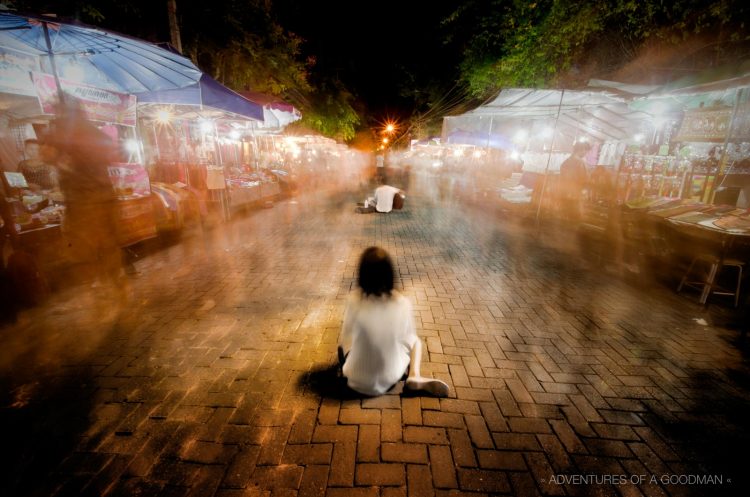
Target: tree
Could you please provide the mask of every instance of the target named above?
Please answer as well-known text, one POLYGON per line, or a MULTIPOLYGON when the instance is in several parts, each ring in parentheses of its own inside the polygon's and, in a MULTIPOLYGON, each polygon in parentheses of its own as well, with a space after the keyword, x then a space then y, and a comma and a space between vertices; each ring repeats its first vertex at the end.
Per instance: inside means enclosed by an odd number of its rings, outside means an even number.
POLYGON ((355 103, 353 95, 347 90, 341 82, 335 79, 329 79, 317 82, 315 90, 296 96, 291 96, 291 100, 305 109, 300 125, 310 128, 332 138, 343 141, 350 141, 355 137, 357 125, 362 121, 354 107, 355 103))
MULTIPOLYGON (((612 0, 605 2, 590 0, 571 2, 560 0, 541 0, 531 3, 518 0, 469 0, 443 22, 454 26, 453 32, 466 32, 462 39, 447 41, 462 43, 464 56, 460 78, 475 96, 487 96, 502 87, 515 86, 539 87, 562 84, 572 86, 585 84, 587 78, 609 76, 639 57, 645 48, 657 45, 665 49, 689 44, 703 65, 716 65, 742 57, 747 52, 749 37, 747 21, 750 8, 741 0, 679 0, 672 2, 657 0, 612 0)), ((694 62, 682 54, 678 61, 682 67, 694 62)))

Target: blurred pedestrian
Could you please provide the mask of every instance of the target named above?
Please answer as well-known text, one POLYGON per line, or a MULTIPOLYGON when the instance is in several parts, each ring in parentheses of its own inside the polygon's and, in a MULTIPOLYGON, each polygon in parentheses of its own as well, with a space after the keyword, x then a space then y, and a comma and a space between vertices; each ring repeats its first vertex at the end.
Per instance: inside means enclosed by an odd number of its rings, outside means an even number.
POLYGON ((590 148, 589 144, 585 142, 577 142, 574 146, 571 155, 561 164, 559 186, 561 215, 568 221, 575 225, 579 224, 582 218, 583 200, 583 191, 586 186, 588 179, 588 175, 585 161, 583 157, 587 154, 590 148))
POLYGON ((120 287, 121 253, 117 238, 117 224, 118 220, 116 198, 108 173, 108 167, 115 152, 115 146, 111 139, 86 120, 80 108, 68 107, 61 109, 44 140, 48 156, 42 159, 53 160, 58 170, 60 188, 65 200, 65 214, 62 227, 66 243, 74 260, 81 268, 80 276, 85 280, 95 279, 100 283, 113 283, 120 287))
POLYGON ((358 282, 361 290, 349 296, 344 316, 338 351, 343 374, 350 388, 364 395, 377 396, 387 392, 406 376, 404 390, 424 392, 443 398, 449 394, 449 386, 441 380, 422 377, 420 371, 422 345, 416 331, 411 303, 407 298, 394 290, 394 268, 388 253, 380 247, 368 247, 362 255, 359 263, 358 282))

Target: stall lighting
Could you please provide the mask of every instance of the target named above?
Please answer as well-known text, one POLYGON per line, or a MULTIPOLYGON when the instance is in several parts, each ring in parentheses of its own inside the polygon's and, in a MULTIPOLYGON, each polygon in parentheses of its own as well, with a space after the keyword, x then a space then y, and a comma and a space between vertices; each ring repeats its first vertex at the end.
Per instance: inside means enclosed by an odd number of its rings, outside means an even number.
POLYGON ((212 132, 213 130, 213 123, 209 120, 202 120, 200 123, 200 129, 202 133, 207 134, 212 132))
POLYGON ((156 114, 156 117, 157 121, 161 124, 168 124, 171 120, 172 117, 170 111, 165 109, 161 109, 163 110, 159 110, 156 114))
POLYGON ((669 106, 664 102, 655 102, 652 107, 652 114, 655 116, 660 116, 669 112, 669 106))
POLYGON ((635 141, 639 143, 643 141, 644 137, 644 135, 640 133, 638 133, 633 137, 635 141))
POLYGON ((475 158, 479 158, 483 155, 482 152, 482 151, 477 150, 473 152, 473 157, 475 158))
POLYGON ((124 144, 125 150, 132 154, 136 154, 137 153, 139 149, 139 145, 137 141, 133 139, 128 139, 123 142, 125 143, 124 144))
POLYGON ((583 143, 587 143, 589 142, 589 138, 586 136, 580 136, 577 141, 583 143))
POLYGON ((521 142, 527 139, 528 135, 528 133, 525 129, 521 129, 516 132, 514 136, 514 141, 519 142, 521 142))
POLYGON ((455 157, 461 157, 463 154, 463 149, 459 148, 458 148, 453 151, 454 158, 455 157))
POLYGON ((553 134, 553 129, 550 127, 544 127, 541 132, 541 136, 544 138, 550 138, 553 134))
POLYGON ((511 155, 510 155, 513 160, 515 160, 519 159, 520 156, 518 152, 518 151, 513 150, 515 151, 511 152, 511 155))
POLYGON ((241 135, 239 131, 237 130, 232 130, 231 132, 230 130, 229 137, 233 140, 237 140, 239 139, 241 135))

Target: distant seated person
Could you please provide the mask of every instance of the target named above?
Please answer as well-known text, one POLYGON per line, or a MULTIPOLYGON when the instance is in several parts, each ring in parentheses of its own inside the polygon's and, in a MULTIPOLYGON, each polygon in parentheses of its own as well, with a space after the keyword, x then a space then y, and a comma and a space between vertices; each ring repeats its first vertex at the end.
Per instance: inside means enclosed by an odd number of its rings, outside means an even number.
POLYGON ((403 206, 403 191, 397 188, 389 185, 381 185, 375 189, 374 196, 369 200, 370 204, 374 203, 377 212, 386 213, 391 212, 394 208, 399 209, 403 206), (401 194, 402 198, 398 200, 393 201, 397 194, 401 194))
POLYGON ((57 172, 54 166, 47 164, 41 157, 40 145, 38 141, 34 139, 29 139, 25 141, 25 159, 19 162, 17 171, 23 174, 31 190, 52 190, 58 188, 58 179, 57 172))

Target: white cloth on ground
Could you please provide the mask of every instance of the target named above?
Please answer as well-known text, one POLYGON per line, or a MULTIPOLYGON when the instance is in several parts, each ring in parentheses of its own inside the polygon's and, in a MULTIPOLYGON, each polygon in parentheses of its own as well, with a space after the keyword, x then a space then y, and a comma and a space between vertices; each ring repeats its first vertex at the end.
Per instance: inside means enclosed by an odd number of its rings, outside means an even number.
POLYGON ((393 200, 395 196, 400 190, 392 186, 386 185, 382 185, 375 189, 376 210, 379 212, 386 213, 391 212, 393 208, 393 200))
POLYGON ((343 373, 350 388, 365 395, 377 396, 385 393, 402 377, 410 363, 410 353, 418 339, 415 326, 411 302, 405 296, 393 291, 391 296, 364 296, 359 293, 350 295, 347 302, 340 339, 340 344, 348 355, 343 366, 343 373))

